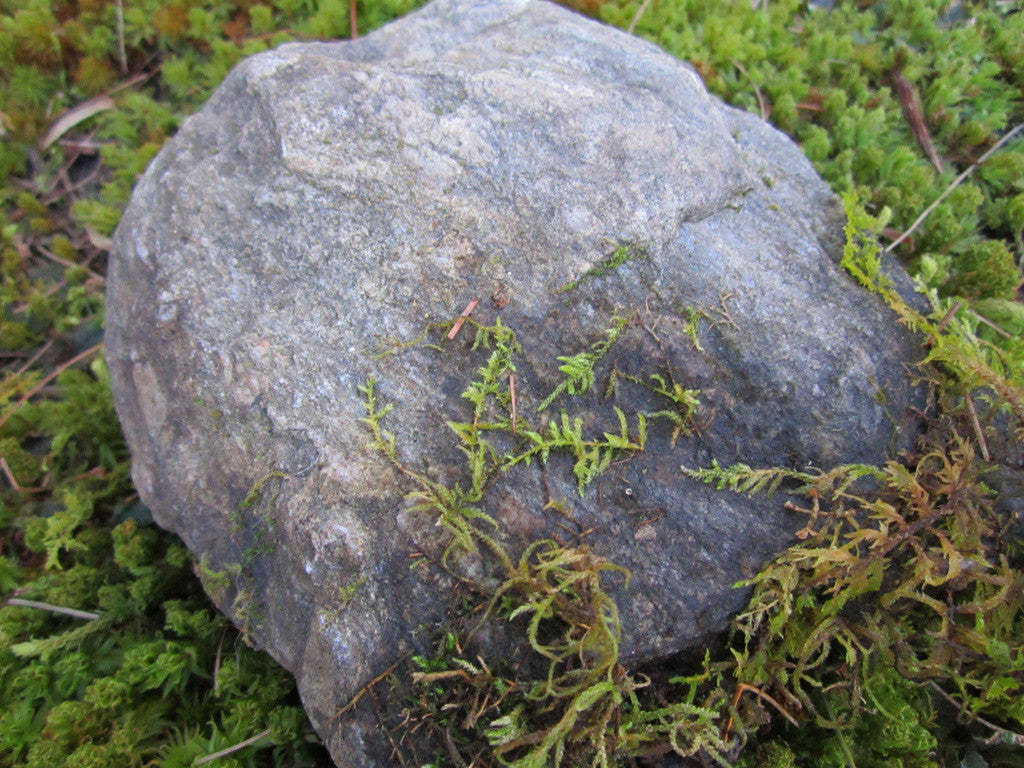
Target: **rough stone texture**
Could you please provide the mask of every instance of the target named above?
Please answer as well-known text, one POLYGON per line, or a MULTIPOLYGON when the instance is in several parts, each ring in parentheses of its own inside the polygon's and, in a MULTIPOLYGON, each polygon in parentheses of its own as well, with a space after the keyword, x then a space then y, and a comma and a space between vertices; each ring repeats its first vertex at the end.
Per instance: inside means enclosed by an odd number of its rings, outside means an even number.
POLYGON ((402 654, 428 644, 447 611, 451 582, 433 567, 410 568, 410 552, 438 553, 443 532, 402 500, 410 486, 368 443, 357 386, 374 376, 404 463, 449 484, 466 474, 445 419, 466 418, 469 406, 459 395, 488 353, 471 350, 472 328, 438 348, 421 344, 378 359, 369 353, 388 339, 413 340, 431 323, 451 321, 473 297, 482 299, 473 319, 515 328, 525 351, 517 366, 520 418, 541 424, 535 407, 559 381, 557 357, 581 351, 601 337, 615 309, 639 314, 599 366, 596 393, 554 403, 584 415, 590 434, 614 428, 613 405, 633 414, 666 406, 621 377, 610 401, 600 396, 612 374, 671 373, 682 385, 701 390, 700 433, 670 445, 668 425, 654 424, 647 452, 611 468, 580 498, 564 457, 496 478, 487 495, 488 511, 501 521, 510 547, 565 532, 566 520, 543 504, 563 498, 592 548, 632 571, 630 586, 616 585, 628 664, 696 645, 723 628, 746 597, 732 583, 755 572, 803 523, 772 500, 734 496, 684 478, 678 468, 730 462, 798 467, 878 459, 913 436, 899 426, 915 396, 904 369, 920 352, 880 303, 838 270, 842 218, 836 201, 792 142, 762 122, 710 98, 693 70, 645 42, 537 0, 441 0, 357 42, 288 45, 242 62, 149 167, 117 232, 108 299, 107 351, 115 398, 133 454, 137 488, 159 523, 179 533, 204 564, 212 597, 296 676, 308 711, 341 766, 387 766, 389 754, 368 699, 338 719, 334 711, 402 654), (648 255, 558 292, 607 258, 614 242, 640 245, 648 255), (707 312, 696 349, 685 330, 687 307, 707 312))

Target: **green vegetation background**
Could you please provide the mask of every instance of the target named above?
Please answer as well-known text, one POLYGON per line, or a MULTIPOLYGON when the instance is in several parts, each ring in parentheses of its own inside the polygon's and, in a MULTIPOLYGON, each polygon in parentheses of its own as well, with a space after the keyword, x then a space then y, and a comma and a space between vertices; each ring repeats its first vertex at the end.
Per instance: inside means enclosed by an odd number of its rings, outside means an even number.
MULTIPOLYGON (((289 40, 350 38, 350 5, 342 0, 150 0, 41 2, 37 0, 0 0, 0 270, 0 471, 0 766, 192 766, 209 754, 245 744, 212 764, 220 766, 298 766, 330 764, 301 711, 291 678, 219 616, 201 592, 192 558, 178 539, 156 528, 130 485, 128 455, 113 411, 102 354, 104 278, 110 238, 137 177, 187 114, 197 110, 238 59, 289 40), (86 612, 78 617, 54 612, 53 606, 86 612)), ((1024 16, 1014 2, 960 3, 914 0, 839 4, 829 11, 794 1, 653 0, 641 10, 640 2, 577 0, 577 9, 650 39, 694 65, 711 90, 734 105, 759 113, 795 138, 835 190, 851 194, 880 219, 871 224, 884 244, 905 230, 965 170, 1024 118, 1024 16)), ((1020 261, 1024 243, 1024 144, 1018 136, 985 161, 895 250, 905 264, 940 297, 961 298, 973 333, 1001 347, 1009 378, 1021 377, 1024 329, 1020 261)), ((887 715, 844 731, 766 725, 750 747, 760 765, 957 765, 966 755, 978 765, 1024 765, 1021 744, 981 755, 973 745, 978 720, 954 726, 956 711, 892 674, 892 695, 873 706, 887 715)), ((1024 655, 1018 640, 990 650, 1000 664, 1000 689, 978 697, 1020 697, 1024 655)), ((357 3, 360 35, 419 5, 411 0, 357 3)), ((1023 628, 1019 595, 1009 606, 1008 627, 1023 628)), ((1004 706, 999 724, 1010 734, 1023 724, 1004 706)))

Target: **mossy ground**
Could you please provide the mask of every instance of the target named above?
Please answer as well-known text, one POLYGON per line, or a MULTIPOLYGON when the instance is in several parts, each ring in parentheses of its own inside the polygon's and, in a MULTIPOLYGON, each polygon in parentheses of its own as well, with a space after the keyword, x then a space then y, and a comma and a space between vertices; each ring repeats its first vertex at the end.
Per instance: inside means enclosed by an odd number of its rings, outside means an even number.
MULTIPOLYGON (((216 765, 326 765, 285 674, 226 623, 204 598, 190 557, 179 541, 155 528, 134 493, 102 361, 104 275, 109 239, 136 178, 185 116, 199 107, 238 58, 291 39, 349 37, 350 6, 341 0, 198 1, 0 0, 0 272, 0 459, 0 748, 0 764, 15 766, 181 766, 255 738, 216 765), (86 612, 71 617, 45 605, 86 612)), ((956 187, 894 252, 956 313, 916 325, 927 338, 937 396, 929 444, 901 464, 877 469, 881 494, 870 496, 802 477, 812 518, 803 546, 767 569, 753 586, 762 599, 740 620, 732 647, 677 675, 677 701, 708 710, 725 700, 749 740, 739 762, 751 766, 931 766, 1024 764, 1024 747, 1012 739, 1023 730, 1024 628, 1019 540, 980 481, 994 427, 1019 438, 997 407, 1019 410, 1024 344, 1020 262, 1024 245, 1024 143, 1018 134, 956 187)), ((1014 3, 904 0, 815 9, 795 0, 657 0, 640 2, 577 0, 578 9, 647 37, 695 65, 712 91, 739 106, 761 114, 794 137, 836 190, 853 194, 878 220, 860 224, 891 244, 957 177, 1024 119, 1024 16, 1014 3)), ((356 4, 360 34, 418 5, 408 0, 356 4)), ((479 744, 511 743, 512 713, 498 711, 479 744)), ((708 479, 749 490, 766 475, 733 469, 708 479)), ((446 671, 456 645, 441 650, 430 671, 446 671)))

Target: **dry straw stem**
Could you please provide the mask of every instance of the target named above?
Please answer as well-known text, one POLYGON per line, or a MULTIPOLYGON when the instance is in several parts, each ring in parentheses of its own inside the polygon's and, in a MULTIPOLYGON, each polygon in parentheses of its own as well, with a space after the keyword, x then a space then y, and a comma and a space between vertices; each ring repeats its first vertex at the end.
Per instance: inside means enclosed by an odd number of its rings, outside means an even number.
POLYGON ((651 0, 644 0, 638 9, 627 29, 627 33, 633 34, 638 23, 643 14, 647 9, 650 4, 651 0))
POLYGON ((28 600, 16 598, 10 598, 6 601, 6 605, 39 609, 84 620, 92 620, 100 618, 100 614, 92 612, 84 611, 32 600, 28 600))
POLYGON ((969 167, 955 179, 933 203, 927 207, 906 231, 884 249, 887 254, 907 238, 944 199, 971 174, 978 166, 984 162, 996 151, 1006 143, 1024 127, 1024 123, 1018 125, 1006 134, 969 167))
MULTIPOLYGON (((76 268, 84 266, 70 261, 59 256, 47 248, 41 245, 34 245, 34 250, 46 258, 56 263, 69 268, 76 268)), ((86 268, 86 272, 93 281, 100 285, 105 285, 105 277, 90 269, 86 268)))
POLYGON ((64 113, 54 121, 45 135, 38 143, 38 148, 42 151, 48 148, 69 130, 85 120, 105 110, 115 107, 113 100, 107 94, 101 94, 77 105, 64 113))
POLYGON ((964 394, 964 396, 974 432, 980 448, 984 461, 988 462, 991 460, 986 439, 979 421, 973 401, 969 392, 964 394))
POLYGON ((103 348, 104 344, 101 342, 80 353, 58 367, 34 386, 19 399, 12 408, 0 418, 0 428, 4 425, 11 415, 27 402, 29 399, 40 391, 50 382, 65 370, 103 348))
MULTIPOLYGON (((777 701, 768 694, 755 686, 742 682, 738 684, 733 700, 733 709, 736 709, 743 693, 748 691, 754 694, 759 698, 769 703, 795 727, 799 727, 798 721, 777 701)), ((734 721, 734 716, 730 714, 724 730, 724 738, 727 738, 731 732, 734 721)))
POLYGON ((991 746, 1002 743, 1020 747, 1024 747, 1024 735, 1013 732, 996 725, 981 717, 967 709, 964 704, 948 694, 934 681, 929 680, 928 684, 944 698, 973 720, 993 731, 993 736, 985 741, 986 746, 991 746))
POLYGON ((517 425, 517 415, 516 384, 515 374, 509 373, 508 381, 511 413, 511 431, 515 434, 517 425))
POLYGON ((123 8, 123 0, 117 0, 115 1, 118 48, 118 56, 120 67, 122 74, 127 74, 128 70, 125 41, 125 24, 123 8))
POLYGON ((17 480, 4 457, 0 455, 0 468, 12 488, 16 491, 23 493, 37 493, 45 490, 45 487, 39 486, 26 487, 19 484, 17 480))
POLYGON ((198 759, 193 763, 196 765, 202 765, 228 755, 245 748, 270 735, 270 728, 232 746, 198 759))
POLYGON ((338 717, 354 708, 366 693, 367 693, 376 685, 391 676, 391 675, 399 665, 400 662, 396 662, 361 688, 347 703, 335 712, 328 722, 328 724, 333 723, 338 717))

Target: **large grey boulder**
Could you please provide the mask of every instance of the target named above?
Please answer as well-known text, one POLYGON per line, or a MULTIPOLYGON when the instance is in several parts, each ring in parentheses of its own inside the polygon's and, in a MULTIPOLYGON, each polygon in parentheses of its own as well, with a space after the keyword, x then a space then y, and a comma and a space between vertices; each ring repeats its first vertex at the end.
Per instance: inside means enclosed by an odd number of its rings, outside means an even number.
MULTIPOLYGON (((416 552, 438 557, 447 532, 405 497, 415 486, 370 443, 360 386, 373 378, 402 465, 447 486, 467 481, 466 461, 446 420, 468 420, 472 405, 460 395, 490 354, 473 346, 472 324, 449 342, 444 331, 471 299, 481 299, 472 319, 514 329, 523 351, 516 359, 518 430, 541 429, 563 409, 581 418, 587 435, 618 431, 617 406, 635 431, 638 414, 666 409, 666 401, 638 384, 654 373, 701 394, 691 434, 676 435, 666 418, 652 418, 646 450, 615 462, 579 494, 570 459, 559 455, 493 477, 482 503, 511 553, 544 537, 580 535, 595 552, 632 571, 631 582, 608 581, 621 611, 623 661, 630 666, 695 646, 723 629, 747 596, 732 586, 789 543, 804 521, 773 499, 739 497, 686 478, 679 468, 733 463, 800 468, 879 459, 913 438, 902 422, 916 396, 905 367, 920 351, 885 308, 837 268, 843 219, 836 200, 792 142, 766 124, 709 96, 694 71, 656 47, 539 0, 439 0, 357 42, 288 45, 243 61, 147 169, 117 232, 108 295, 107 353, 115 399, 132 452, 135 484, 159 523, 181 535, 197 557, 213 600, 295 675, 307 709, 340 766, 383 766, 391 759, 369 695, 339 717, 336 711, 405 653, 428 646, 446 620, 454 580, 416 552), (536 408, 561 380, 558 357, 582 352, 603 339, 616 314, 633 317, 597 365, 595 386, 575 398, 563 393, 541 414, 536 408), (632 259, 602 271, 617 248, 632 259)), ((514 450, 518 436, 504 436, 501 449, 514 450)))

